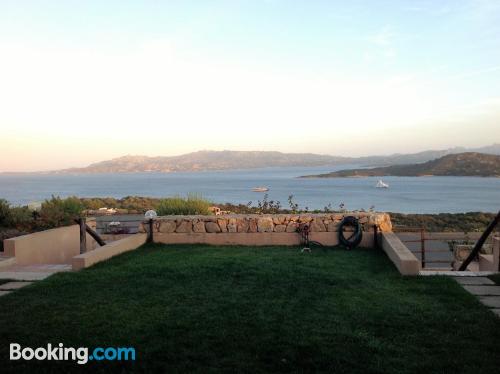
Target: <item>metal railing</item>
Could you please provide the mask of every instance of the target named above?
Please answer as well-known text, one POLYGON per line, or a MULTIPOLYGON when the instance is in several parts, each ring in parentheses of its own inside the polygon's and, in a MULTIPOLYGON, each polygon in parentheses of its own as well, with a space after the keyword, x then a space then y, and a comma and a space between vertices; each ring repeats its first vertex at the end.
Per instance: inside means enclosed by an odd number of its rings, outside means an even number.
POLYGON ((454 260, 453 251, 450 247, 450 243, 456 242, 473 245, 481 237, 481 232, 472 232, 468 233, 460 232, 429 232, 423 227, 401 227, 395 226, 393 230, 403 243, 408 244, 411 252, 421 259, 422 268, 429 268, 429 264, 438 266, 448 264, 447 268, 452 268, 454 260), (443 259, 444 254, 448 254, 450 259, 443 259))

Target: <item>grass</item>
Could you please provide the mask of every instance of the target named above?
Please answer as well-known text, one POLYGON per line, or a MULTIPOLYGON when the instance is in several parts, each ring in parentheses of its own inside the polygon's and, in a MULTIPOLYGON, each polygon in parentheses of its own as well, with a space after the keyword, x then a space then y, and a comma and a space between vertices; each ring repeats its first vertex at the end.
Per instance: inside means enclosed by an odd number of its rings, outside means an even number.
POLYGON ((310 254, 300 254, 297 248, 275 247, 262 248, 148 245, 77 273, 61 273, 0 298, 0 354, 3 372, 33 372, 87 370, 106 372, 138 371, 143 372, 324 372, 347 373, 497 373, 500 354, 500 320, 452 280, 444 277, 401 277, 383 253, 372 250, 317 250, 310 254), (137 349, 137 362, 91 362, 83 367, 70 362, 33 362, 7 361, 9 341, 35 347, 62 342, 66 346, 131 346, 137 349))
POLYGON ((195 194, 188 194, 186 198, 179 196, 173 197, 160 200, 156 210, 157 210, 158 215, 162 216, 167 215, 187 215, 210 214, 209 207, 213 205, 210 201, 207 200, 202 197, 195 194))

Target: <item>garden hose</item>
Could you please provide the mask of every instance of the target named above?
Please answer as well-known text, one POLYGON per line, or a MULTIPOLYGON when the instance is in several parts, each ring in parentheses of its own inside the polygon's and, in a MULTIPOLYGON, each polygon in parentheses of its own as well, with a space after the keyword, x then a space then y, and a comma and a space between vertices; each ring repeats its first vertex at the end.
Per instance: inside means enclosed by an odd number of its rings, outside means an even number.
POLYGON ((360 243, 362 239, 362 229, 361 225, 356 217, 352 216, 345 216, 341 223, 338 230, 339 234, 339 242, 348 249, 356 248, 360 243), (350 236, 346 238, 344 235, 345 233, 343 228, 347 226, 355 227, 355 231, 350 236))

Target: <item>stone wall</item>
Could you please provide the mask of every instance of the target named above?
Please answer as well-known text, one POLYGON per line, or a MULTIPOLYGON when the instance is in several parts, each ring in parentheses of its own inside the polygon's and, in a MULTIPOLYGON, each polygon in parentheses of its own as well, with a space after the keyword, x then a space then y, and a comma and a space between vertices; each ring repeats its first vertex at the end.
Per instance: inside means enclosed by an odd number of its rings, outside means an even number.
MULTIPOLYGON (((154 221, 153 231, 165 234, 181 233, 186 234, 196 234, 211 233, 215 234, 230 233, 296 233, 301 222, 309 224, 311 232, 337 232, 340 223, 345 216, 356 216, 362 225, 364 231, 372 231, 375 224, 381 232, 387 232, 392 230, 389 214, 381 213, 357 212, 355 213, 297 214, 257 215, 259 214, 239 215, 204 216, 169 216, 159 217, 154 221)), ((139 232, 143 233, 148 231, 148 224, 142 223, 139 227, 139 232)))

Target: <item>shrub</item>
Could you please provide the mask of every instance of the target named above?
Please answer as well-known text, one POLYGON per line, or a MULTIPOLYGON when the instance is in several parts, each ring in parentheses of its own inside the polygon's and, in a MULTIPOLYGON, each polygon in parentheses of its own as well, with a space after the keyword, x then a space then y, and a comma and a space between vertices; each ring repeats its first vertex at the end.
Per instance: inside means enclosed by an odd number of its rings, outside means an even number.
POLYGON ((186 198, 178 196, 162 199, 158 204, 156 208, 158 215, 194 215, 201 214, 203 215, 210 214, 209 208, 212 204, 211 202, 205 199, 198 195, 193 194, 189 194, 186 198))
POLYGON ((52 228, 72 224, 74 219, 81 215, 81 213, 84 207, 80 200, 76 197, 69 197, 65 199, 53 196, 50 200, 46 200, 42 205, 40 213, 40 225, 46 228, 52 228))
POLYGON ((11 213, 9 203, 4 199, 0 199, 0 227, 2 226, 6 227, 10 226, 11 222, 11 213))
POLYGON ((29 231, 33 229, 34 222, 33 218, 33 214, 31 210, 26 206, 21 207, 10 207, 10 226, 19 230, 25 230, 29 231))

